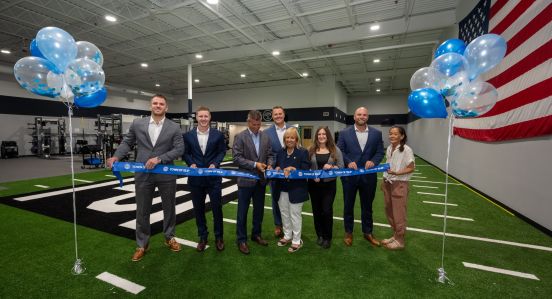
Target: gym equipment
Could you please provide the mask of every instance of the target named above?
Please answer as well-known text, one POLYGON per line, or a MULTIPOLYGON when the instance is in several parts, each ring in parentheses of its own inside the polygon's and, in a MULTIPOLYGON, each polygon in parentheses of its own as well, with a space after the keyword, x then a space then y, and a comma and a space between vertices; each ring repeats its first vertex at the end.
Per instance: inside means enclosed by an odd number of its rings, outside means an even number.
POLYGON ((17 158, 18 156, 18 147, 16 141, 2 141, 0 151, 0 155, 2 159, 13 158, 17 158))
POLYGON ((65 148, 66 144, 66 126, 64 118, 52 119, 40 117, 35 117, 34 123, 28 123, 30 131, 32 130, 31 137, 32 135, 32 145, 31 152, 36 155, 43 158, 49 158, 55 152, 63 156, 66 152, 65 148), (57 139, 57 145, 53 140, 57 139))
POLYGON ((101 145, 84 145, 81 149, 83 164, 81 167, 82 169, 87 168, 89 169, 94 168, 104 167, 104 158, 103 160, 104 154, 101 145))

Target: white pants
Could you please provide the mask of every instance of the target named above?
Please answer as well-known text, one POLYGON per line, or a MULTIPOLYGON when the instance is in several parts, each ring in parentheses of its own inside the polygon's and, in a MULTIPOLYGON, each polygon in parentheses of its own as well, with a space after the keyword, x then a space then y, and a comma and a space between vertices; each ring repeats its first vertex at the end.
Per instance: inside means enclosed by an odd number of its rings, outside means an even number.
POLYGON ((280 192, 279 204, 282 220, 284 236, 285 240, 292 240, 292 245, 299 245, 301 242, 302 220, 302 210, 303 202, 299 203, 291 203, 289 200, 289 196, 288 192, 280 192))

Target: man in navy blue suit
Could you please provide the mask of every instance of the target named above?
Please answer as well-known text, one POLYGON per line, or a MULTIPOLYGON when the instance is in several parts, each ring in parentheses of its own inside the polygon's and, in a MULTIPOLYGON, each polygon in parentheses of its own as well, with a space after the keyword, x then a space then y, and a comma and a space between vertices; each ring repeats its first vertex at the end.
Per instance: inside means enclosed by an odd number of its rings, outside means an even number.
MULTIPOLYGON (((210 110, 206 107, 200 106, 196 112, 197 127, 183 135, 185 148, 183 159, 189 167, 196 168, 218 168, 224 157, 226 152, 226 147, 223 134, 219 130, 210 128, 211 115, 210 110)), ((222 196, 221 191, 222 177, 188 177, 188 185, 190 186, 196 222, 198 230, 199 242, 196 248, 199 252, 206 250, 208 233, 205 214, 205 204, 206 196, 209 195, 213 216, 215 240, 215 244, 218 251, 224 250, 223 229, 222 196)))
MULTIPOLYGON (((266 134, 270 137, 272 151, 274 156, 278 155, 277 154, 284 146, 283 136, 285 131, 289 127, 287 123, 285 123, 285 112, 283 106, 276 106, 272 108, 272 117, 274 124, 265 130, 266 134)), ((274 220, 275 229, 274 230, 274 235, 277 237, 283 237, 282 224, 282 220, 278 202, 280 195, 280 190, 274 180, 270 182, 271 189, 272 205, 272 209, 274 220)))
MULTIPOLYGON (((354 117, 355 124, 345 129, 340 132, 337 145, 342 152, 345 165, 350 168, 355 170, 362 167, 366 169, 371 168, 379 164, 384 156, 383 140, 381 131, 367 125, 368 117, 368 110, 364 107, 360 107, 355 110, 354 117)), ((342 177, 343 192, 344 200, 344 219, 345 233, 344 242, 347 246, 351 246, 353 241, 354 207, 357 191, 359 193, 361 208, 361 222, 362 230, 365 239, 375 246, 380 246, 380 242, 373 236, 372 204, 374 199, 377 183, 377 173, 358 176, 342 177)))

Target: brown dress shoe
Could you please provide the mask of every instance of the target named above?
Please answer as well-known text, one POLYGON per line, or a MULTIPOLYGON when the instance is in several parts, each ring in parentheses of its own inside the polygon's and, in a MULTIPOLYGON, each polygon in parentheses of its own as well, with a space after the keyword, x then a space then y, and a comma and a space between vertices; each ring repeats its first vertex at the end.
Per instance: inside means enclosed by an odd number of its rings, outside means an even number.
POLYGON ((216 242, 216 247, 217 251, 223 251, 225 247, 224 245, 224 241, 221 239, 217 239, 216 242))
POLYGON ((181 250, 181 246, 180 245, 176 240, 174 237, 169 240, 165 240, 164 244, 169 247, 170 250, 174 252, 177 252, 181 250))
POLYGON ((249 248, 247 244, 247 243, 243 242, 245 243, 240 243, 238 244, 238 248, 240 252, 247 255, 250 254, 249 248))
POLYGON ((198 252, 202 252, 205 251, 207 244, 207 240, 200 240, 200 241, 196 247, 196 249, 198 252))
POLYGON ((380 240, 379 242, 372 234, 364 234, 364 238, 371 243, 371 245, 378 247, 381 246, 380 240))
POLYGON ((132 257, 132 261, 136 262, 141 260, 144 256, 146 252, 146 249, 144 248, 136 248, 136 250, 132 257))
POLYGON ((261 237, 262 236, 258 236, 251 239, 256 242, 258 244, 262 246, 268 246, 268 242, 261 237))
POLYGON ((352 246, 353 241, 353 237, 352 233, 345 233, 344 241, 345 245, 349 247, 352 246))
POLYGON ((281 238, 283 237, 283 233, 282 228, 281 226, 275 226, 274 232, 274 236, 277 238, 281 238))

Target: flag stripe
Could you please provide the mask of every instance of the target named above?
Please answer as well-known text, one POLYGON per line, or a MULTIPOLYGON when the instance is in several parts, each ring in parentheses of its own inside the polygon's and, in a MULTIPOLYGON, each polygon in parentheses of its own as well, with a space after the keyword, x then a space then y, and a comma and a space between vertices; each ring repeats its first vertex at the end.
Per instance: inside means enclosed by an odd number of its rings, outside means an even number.
POLYGON ((498 88, 509 82, 514 79, 527 72, 550 59, 552 54, 552 40, 549 40, 547 43, 540 47, 532 53, 514 65, 504 72, 498 75, 493 78, 488 80, 489 83, 498 88))
POLYGON ((508 0, 498 0, 493 4, 492 5, 490 10, 490 14, 489 18, 492 19, 502 8, 502 7, 508 3, 508 0))
POLYGON ((550 4, 540 13, 534 18, 529 23, 507 42, 507 46, 508 46, 506 54, 507 55, 519 47, 523 43, 531 36, 537 32, 542 28, 548 24, 552 18, 552 4, 550 4))
POLYGON ((550 86, 552 86, 552 77, 545 80, 530 87, 507 98, 496 103, 492 110, 485 114, 484 117, 487 117, 496 115, 501 114, 513 109, 518 108, 527 104, 538 101, 550 96, 550 86))
POLYGON ((480 141, 492 142, 523 138, 534 137, 544 135, 552 134, 552 115, 548 115, 548 116, 495 129, 487 129, 483 130, 479 129, 469 129, 454 127, 454 134, 473 140, 480 141))
POLYGON ((502 21, 516 5, 517 1, 505 1, 508 2, 501 6, 499 10, 498 10, 493 18, 489 18, 489 31, 502 21))
POLYGON ((496 27, 492 28, 491 32, 499 35, 505 30, 517 19, 531 6, 534 1, 524 0, 520 2, 519 2, 501 22, 496 25, 496 27))

